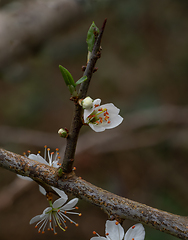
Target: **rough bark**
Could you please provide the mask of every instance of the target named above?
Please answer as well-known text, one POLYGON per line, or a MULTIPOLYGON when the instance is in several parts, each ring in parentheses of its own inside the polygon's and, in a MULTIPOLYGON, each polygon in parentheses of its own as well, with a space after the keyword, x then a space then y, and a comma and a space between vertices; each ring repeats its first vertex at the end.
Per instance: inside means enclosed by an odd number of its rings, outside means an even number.
POLYGON ((114 218, 118 220, 129 219, 145 224, 156 229, 167 233, 177 237, 181 239, 188 239, 188 218, 181 216, 173 214, 153 208, 144 204, 133 201, 123 197, 118 196, 114 194, 95 186, 76 176, 74 172, 66 174, 63 173, 61 177, 58 176, 57 169, 44 164, 39 164, 35 161, 11 152, 1 149, 0 150, 0 167, 2 167, 9 170, 31 178, 39 183, 50 185, 57 187, 62 190, 66 191, 99 207, 105 212, 107 213, 110 219, 114 219, 114 218))

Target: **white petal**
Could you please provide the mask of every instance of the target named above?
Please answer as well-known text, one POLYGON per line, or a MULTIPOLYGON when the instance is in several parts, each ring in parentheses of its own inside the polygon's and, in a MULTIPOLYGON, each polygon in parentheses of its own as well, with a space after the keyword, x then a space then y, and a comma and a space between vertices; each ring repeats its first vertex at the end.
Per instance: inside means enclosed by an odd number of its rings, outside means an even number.
POLYGON ((60 198, 55 201, 54 202, 52 206, 54 207, 52 208, 59 208, 68 200, 64 198, 60 198))
POLYGON ((38 216, 33 217, 30 221, 29 223, 32 224, 41 220, 41 215, 36 215, 38 216))
POLYGON ((102 108, 106 108, 108 113, 110 114, 114 113, 112 114, 119 114, 120 110, 121 109, 118 109, 113 103, 109 103, 107 104, 101 105, 102 108))
POLYGON ((39 185, 39 191, 44 195, 46 195, 46 191, 43 187, 39 185))
POLYGON ((59 168, 59 164, 57 163, 59 163, 57 159, 56 161, 54 161, 52 162, 52 166, 56 168, 59 168))
POLYGON ((61 210, 72 210, 72 209, 77 203, 79 199, 77 198, 75 198, 71 200, 66 204, 62 207, 61 206, 61 210))
POLYGON ((101 101, 101 99, 96 99, 93 101, 93 105, 95 108, 95 105, 100 105, 101 101))
POLYGON ((28 158, 39 162, 40 163, 44 164, 49 165, 47 161, 42 157, 41 158, 40 154, 34 155, 36 154, 30 154, 28 157, 28 158))
POLYGON ((93 237, 89 240, 107 240, 107 238, 99 236, 100 237, 93 237))
POLYGON ((48 211, 49 213, 52 209, 52 207, 46 207, 48 208, 44 209, 43 214, 42 212, 41 216, 44 215, 48 215, 48 211))
POLYGON ((135 240, 144 240, 145 236, 145 230, 142 224, 140 223, 138 224, 136 224, 129 228, 125 235, 125 236, 124 240, 130 240, 134 239, 135 240))
POLYGON ((107 220, 106 222, 106 226, 105 233, 108 234, 106 233, 110 234, 106 237, 109 239, 114 240, 122 240, 124 235, 124 231, 123 227, 119 224, 116 225, 117 220, 116 222, 116 220, 112 221, 107 220))
POLYGON ((31 178, 17 174, 18 177, 24 180, 31 181, 33 181, 31 178))
MULTIPOLYGON (((101 101, 101 99, 95 99, 93 102, 93 108, 89 109, 84 109, 84 121, 86 124, 86 120, 89 115, 95 110, 95 105, 100 105, 101 101)), ((97 106, 96 110, 98 108, 97 106)))
POLYGON ((105 125, 105 128, 108 129, 114 128, 121 124, 123 120, 123 119, 120 115, 116 115, 118 116, 112 117, 110 119, 111 122, 110 123, 105 125))
POLYGON ((87 121, 86 121, 88 116, 94 111, 93 107, 92 109, 84 109, 84 120, 85 124, 87 121))
POLYGON ((29 223, 32 224, 41 220, 47 217, 47 216, 44 212, 47 211, 51 210, 53 208, 49 207, 45 209, 42 214, 40 215, 38 215, 32 218, 29 223))
POLYGON ((62 198, 66 199, 67 201, 68 197, 63 190, 57 189, 59 188, 52 187, 53 190, 62 198))
POLYGON ((89 126, 96 132, 101 132, 105 130, 105 127, 103 127, 107 125, 103 125, 103 126, 99 124, 99 125, 89 123, 89 126))

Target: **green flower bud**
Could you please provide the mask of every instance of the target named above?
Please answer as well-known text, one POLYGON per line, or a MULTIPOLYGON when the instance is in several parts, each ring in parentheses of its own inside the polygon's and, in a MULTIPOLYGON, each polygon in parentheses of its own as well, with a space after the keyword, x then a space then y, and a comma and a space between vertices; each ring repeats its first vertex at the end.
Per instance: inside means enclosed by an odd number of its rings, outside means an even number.
POLYGON ((58 135, 59 133, 60 137, 67 138, 68 136, 68 132, 62 128, 58 130, 58 135))

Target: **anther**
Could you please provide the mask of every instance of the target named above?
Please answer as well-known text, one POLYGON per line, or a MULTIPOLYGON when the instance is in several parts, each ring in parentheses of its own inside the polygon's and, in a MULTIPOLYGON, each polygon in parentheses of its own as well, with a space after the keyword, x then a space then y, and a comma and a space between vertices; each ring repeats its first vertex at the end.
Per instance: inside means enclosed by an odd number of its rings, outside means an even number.
POLYGON ((116 221, 116 223, 114 224, 118 225, 120 223, 116 221))
POLYGON ((106 233, 106 236, 110 235, 108 234, 110 233, 106 233))
POLYGON ((96 231, 93 231, 93 234, 96 235, 96 231))
POLYGON ((80 212, 78 216, 82 216, 82 214, 80 212))
POLYGON ((75 209, 79 209, 76 205, 75 209))
POLYGON ((77 227, 80 225, 77 223, 74 225, 77 227))
POLYGON ((42 235, 43 234, 46 232, 42 231, 42 235))
POLYGON ((136 228, 135 227, 135 226, 136 225, 132 226, 132 229, 136 228))

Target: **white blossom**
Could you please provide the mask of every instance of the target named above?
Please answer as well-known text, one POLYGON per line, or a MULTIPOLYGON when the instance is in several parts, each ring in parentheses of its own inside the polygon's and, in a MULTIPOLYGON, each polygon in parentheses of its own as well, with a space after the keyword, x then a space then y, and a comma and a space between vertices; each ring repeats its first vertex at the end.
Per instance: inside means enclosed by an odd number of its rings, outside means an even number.
POLYGON ((107 220, 106 223, 105 233, 106 237, 102 237, 96 233, 94 234, 97 234, 97 238, 96 236, 91 238, 90 240, 144 240, 145 236, 145 230, 142 224, 140 223, 136 224, 129 228, 127 232, 124 235, 124 230, 123 228, 116 220, 112 221, 107 220))
POLYGON ((49 201, 50 205, 50 207, 48 207, 44 210, 42 214, 34 217, 30 220, 30 224, 37 223, 34 228, 38 228, 38 232, 44 233, 45 231, 46 226, 48 230, 52 230, 56 235, 57 233, 55 227, 59 226, 61 230, 65 231, 67 229, 66 220, 69 220, 70 222, 75 224, 76 227, 79 224, 75 222, 68 217, 67 214, 75 214, 81 216, 81 214, 76 212, 71 212, 72 210, 77 209, 79 208, 74 206, 78 203, 78 198, 75 198, 71 200, 67 203, 65 204, 68 198, 66 194, 62 191, 59 190, 59 195, 62 197, 53 202, 49 201))
MULTIPOLYGON (((55 167, 56 168, 58 168, 61 164, 59 162, 59 150, 57 147, 55 154, 54 152, 50 152, 50 148, 47 148, 46 144, 44 147, 44 158, 40 155, 40 151, 37 155, 35 154, 31 154, 30 151, 28 151, 29 155, 28 154, 28 158, 36 161, 40 163, 55 167)), ((44 195, 46 195, 46 191, 43 187, 39 185, 39 191, 44 195)), ((31 178, 20 175, 16 175, 19 177, 25 180, 33 181, 32 180, 31 178)), ((58 190, 64 193, 65 192, 56 188, 52 187, 54 191, 56 191, 57 193, 58 190)), ((25 153, 24 155, 27 157, 27 156, 25 153)))
POLYGON ((101 101, 100 99, 97 99, 93 101, 93 107, 90 109, 84 109, 84 122, 90 126, 93 130, 97 132, 101 132, 105 130, 105 129, 109 129, 114 128, 120 124, 123 120, 123 118, 119 115, 120 109, 119 109, 113 105, 115 104, 110 103, 102 105, 100 105, 101 101))

